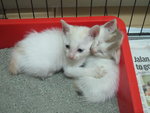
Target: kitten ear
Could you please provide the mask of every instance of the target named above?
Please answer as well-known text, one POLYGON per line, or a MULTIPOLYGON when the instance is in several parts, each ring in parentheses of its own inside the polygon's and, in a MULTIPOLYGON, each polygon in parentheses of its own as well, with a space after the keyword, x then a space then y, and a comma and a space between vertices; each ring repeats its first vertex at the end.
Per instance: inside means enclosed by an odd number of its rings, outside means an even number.
POLYGON ((62 28, 65 35, 68 31, 69 33, 70 27, 70 25, 63 20, 60 20, 61 24, 62 24, 62 28))
POLYGON ((100 26, 98 25, 94 25, 96 26, 91 27, 89 33, 90 36, 94 38, 98 36, 100 30, 100 26))
POLYGON ((115 19, 112 20, 104 24, 104 26, 107 30, 108 28, 108 31, 113 32, 117 29, 117 20, 115 19))

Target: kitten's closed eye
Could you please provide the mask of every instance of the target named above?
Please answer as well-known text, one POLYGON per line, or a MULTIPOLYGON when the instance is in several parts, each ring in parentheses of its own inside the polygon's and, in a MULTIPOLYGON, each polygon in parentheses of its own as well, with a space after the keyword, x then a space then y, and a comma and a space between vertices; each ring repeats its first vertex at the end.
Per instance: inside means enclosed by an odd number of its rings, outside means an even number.
POLYGON ((77 51, 80 53, 81 53, 85 50, 79 48, 77 51))
POLYGON ((103 51, 102 50, 98 50, 98 54, 99 53, 103 54, 103 51))
POLYGON ((70 45, 66 45, 66 48, 69 49, 70 49, 70 45))

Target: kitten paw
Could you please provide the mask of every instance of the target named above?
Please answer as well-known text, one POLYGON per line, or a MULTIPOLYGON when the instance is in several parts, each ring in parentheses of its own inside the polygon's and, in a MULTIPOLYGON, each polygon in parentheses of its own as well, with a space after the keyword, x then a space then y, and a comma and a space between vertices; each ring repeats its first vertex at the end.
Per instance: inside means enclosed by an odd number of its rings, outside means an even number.
POLYGON ((37 76, 37 78, 43 81, 47 79, 53 75, 55 73, 48 73, 47 75, 39 76, 37 76))
POLYGON ((96 75, 93 77, 98 78, 99 78, 103 77, 106 73, 106 72, 103 66, 99 67, 98 65, 95 69, 96 75))
POLYGON ((75 93, 76 92, 78 96, 83 96, 83 93, 76 84, 77 83, 73 82, 73 85, 75 89, 75 93))
POLYGON ((47 78, 45 77, 35 77, 38 78, 38 79, 43 81, 47 78))
POLYGON ((72 73, 71 75, 72 69, 73 68, 67 67, 65 69, 64 67, 64 72, 65 76, 69 78, 73 78, 72 73))
POLYGON ((53 75, 55 73, 51 72, 50 74, 50 71, 47 75, 47 77, 49 77, 53 75))
POLYGON ((79 96, 83 96, 83 92, 81 91, 76 91, 77 95, 79 96))

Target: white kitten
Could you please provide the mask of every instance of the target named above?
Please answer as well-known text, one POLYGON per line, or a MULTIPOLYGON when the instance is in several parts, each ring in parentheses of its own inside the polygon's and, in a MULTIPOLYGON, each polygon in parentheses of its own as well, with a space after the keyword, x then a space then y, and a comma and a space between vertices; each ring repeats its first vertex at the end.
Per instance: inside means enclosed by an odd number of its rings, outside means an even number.
POLYGON ((74 26, 70 25, 63 21, 61 21, 63 25, 63 31, 65 35, 66 36, 64 40, 65 50, 65 60, 66 60, 64 64, 64 71, 66 67, 81 66, 85 61, 88 55, 89 56, 90 54, 90 48, 93 42, 93 41, 98 34, 99 32, 99 27, 100 26, 96 25, 90 28, 82 26, 74 26))
POLYGON ((62 31, 58 29, 49 29, 38 33, 38 32, 35 31, 30 33, 26 36, 24 37, 26 38, 16 44, 12 52, 11 61, 10 60, 9 71, 13 74, 17 74, 23 72, 24 72, 30 75, 44 77, 52 75, 54 72, 58 71, 62 68, 63 62, 63 57, 62 57, 64 53, 63 51, 64 49, 63 40, 64 36, 62 31))
POLYGON ((45 30, 41 32, 35 32, 35 31, 30 33, 21 41, 16 44, 12 52, 11 61, 10 60, 9 71, 13 74, 15 74, 23 72, 27 73, 27 74, 39 77, 45 77, 50 76, 57 71, 62 70, 60 69, 67 66, 65 65, 74 65, 76 64, 81 65, 85 58, 89 53, 90 49, 89 51, 91 45, 93 41, 93 37, 96 37, 95 32, 97 33, 96 29, 98 29, 98 26, 95 26, 91 28, 91 29, 87 27, 73 26, 68 24, 64 21, 62 19, 61 24, 62 22, 63 31, 62 31, 58 29, 51 29, 45 30))
POLYGON ((85 64, 85 67, 79 67, 67 68, 65 72, 66 75, 75 78, 75 81, 74 81, 76 89, 78 92, 82 92, 85 97, 87 101, 94 102, 102 102, 114 96, 118 88, 119 74, 119 69, 118 65, 120 58, 120 44, 121 46, 123 36, 122 36, 121 32, 117 29, 117 25, 116 20, 112 20, 101 26, 100 27, 100 31, 99 35, 95 40, 91 48, 93 50, 91 50, 94 54, 94 56, 90 56, 87 60, 85 64))

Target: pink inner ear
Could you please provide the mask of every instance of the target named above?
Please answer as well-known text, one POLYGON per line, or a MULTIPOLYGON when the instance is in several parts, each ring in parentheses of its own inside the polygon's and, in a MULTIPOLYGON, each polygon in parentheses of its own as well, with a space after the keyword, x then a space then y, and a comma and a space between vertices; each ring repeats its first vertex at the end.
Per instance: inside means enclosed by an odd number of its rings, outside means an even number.
POLYGON ((92 37, 96 37, 98 35, 99 31, 96 30, 92 32, 91 35, 92 37))
POLYGON ((114 21, 111 21, 105 25, 106 28, 110 28, 114 25, 114 21))
POLYGON ((69 25, 63 20, 61 20, 62 28, 64 33, 67 34, 65 33, 69 31, 69 25))
POLYGON ((66 26, 62 26, 64 34, 65 33, 69 31, 69 28, 66 26))
POLYGON ((99 33, 100 29, 98 25, 96 25, 90 29, 90 36, 95 38, 99 33))

